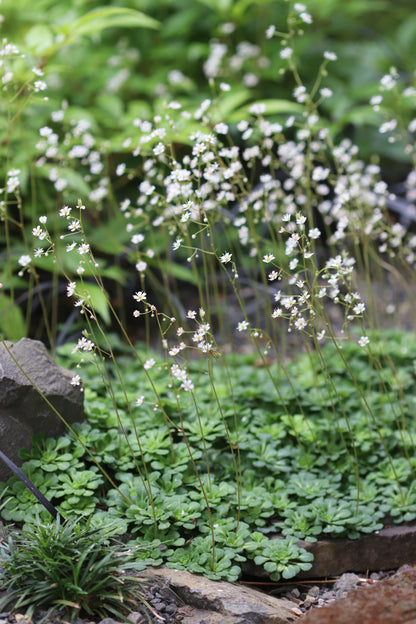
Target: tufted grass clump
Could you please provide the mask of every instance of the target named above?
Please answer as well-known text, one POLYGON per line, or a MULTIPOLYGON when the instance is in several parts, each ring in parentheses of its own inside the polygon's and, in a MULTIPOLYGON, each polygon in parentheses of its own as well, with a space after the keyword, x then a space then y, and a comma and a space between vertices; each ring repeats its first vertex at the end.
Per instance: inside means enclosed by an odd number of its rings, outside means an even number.
POLYGON ((137 576, 138 563, 134 561, 131 550, 123 548, 112 539, 112 526, 105 529, 80 525, 78 521, 63 521, 58 517, 56 522, 27 526, 21 531, 12 534, 0 547, 0 560, 3 571, 1 589, 7 593, 0 602, 0 609, 8 608, 15 612, 26 609, 26 614, 32 617, 35 610, 45 608, 48 616, 53 610, 73 621, 79 615, 103 618, 111 616, 122 618, 130 611, 138 608, 137 603, 143 601, 144 591, 144 581, 137 576))

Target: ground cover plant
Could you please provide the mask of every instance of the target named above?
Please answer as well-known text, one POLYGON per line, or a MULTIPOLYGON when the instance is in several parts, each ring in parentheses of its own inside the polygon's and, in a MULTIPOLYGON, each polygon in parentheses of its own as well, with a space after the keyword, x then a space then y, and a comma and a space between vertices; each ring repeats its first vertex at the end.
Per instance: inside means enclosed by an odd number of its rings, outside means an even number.
MULTIPOLYGON (((123 372, 123 383, 112 381, 112 399, 93 366, 85 370, 87 421, 74 426, 74 432, 53 440, 38 435, 32 451, 22 451, 24 472, 46 493, 64 517, 88 516, 93 528, 105 527, 111 519, 118 534, 128 536, 127 546, 144 565, 161 563, 218 578, 237 579, 248 560, 263 565, 273 578, 289 578, 310 566, 311 555, 297 546, 298 539, 313 541, 320 535, 345 536, 352 538, 381 529, 385 522, 402 522, 416 519, 416 502, 410 486, 414 471, 414 423, 402 426, 411 417, 415 395, 414 352, 416 340, 412 334, 394 332, 373 336, 375 358, 393 349, 394 372, 384 373, 381 381, 375 370, 369 371, 367 358, 358 345, 345 345, 343 355, 374 406, 376 421, 371 420, 337 350, 328 346, 324 348, 326 362, 345 411, 345 419, 338 420, 323 375, 315 370, 308 355, 301 356, 288 367, 289 379, 280 383, 280 401, 276 399, 270 375, 276 365, 256 366, 255 355, 238 356, 228 359, 228 383, 220 369, 213 373, 218 403, 214 403, 209 376, 200 373, 197 412, 191 397, 181 405, 180 418, 164 364, 157 366, 153 380, 158 389, 161 409, 145 403, 136 407, 133 424, 125 401, 133 401, 137 391, 146 391, 148 383, 141 367, 129 357, 119 362, 123 372), (90 450, 113 482, 106 481, 86 450, 90 450), (398 392, 409 397, 398 414, 395 403, 398 392), (213 560, 211 528, 215 539, 215 566, 213 560), (238 449, 238 475, 233 449, 238 449), (277 541, 269 538, 278 533, 284 538, 277 541)), ((49 515, 28 493, 16 477, 7 482, 7 498, 2 513, 5 520, 31 524, 36 516, 46 523, 49 515)))
MULTIPOLYGON (((414 483, 414 335, 385 328, 402 324, 412 330, 414 320, 406 306, 413 296, 416 240, 411 221, 401 221, 391 207, 410 206, 415 197, 414 144, 416 91, 411 78, 392 66, 380 75, 364 107, 389 158, 399 153, 403 174, 403 198, 395 197, 383 178, 383 151, 363 161, 356 145, 342 133, 325 104, 332 101, 331 67, 340 62, 332 49, 319 50, 315 74, 302 73, 302 50, 313 15, 304 3, 280 2, 277 23, 269 23, 262 36, 278 59, 276 70, 291 94, 257 100, 219 70, 228 51, 212 43, 205 67, 210 97, 164 90, 150 104, 141 99, 122 109, 105 93, 100 104, 115 123, 99 113, 94 103, 44 99, 50 88, 42 76, 54 56, 49 51, 34 69, 13 43, 3 42, 3 105, 9 116, 2 209, 6 264, 2 268, 2 330, 6 339, 30 331, 36 306, 41 312, 36 328, 66 364, 74 368, 73 385, 84 391, 88 418, 57 440, 36 437, 32 451, 21 451, 27 475, 68 520, 88 518, 93 527, 104 527, 112 519, 141 565, 162 563, 217 578, 237 579, 249 560, 264 567, 273 579, 290 578, 311 566, 311 556, 297 545, 300 538, 312 540, 323 534, 354 537, 383 528, 385 521, 406 522, 416 518, 414 483), (16 128, 30 136, 36 124, 37 142, 15 160, 16 128)), ((7 483, 7 499, 1 512, 4 519, 28 525, 47 515, 17 479, 7 483)), ((123 10, 73 18, 81 36, 85 25, 101 35, 116 14, 123 25, 123 10)), ((159 27, 138 13, 137 19, 148 35, 159 27)), ((59 38, 59 55, 66 49, 59 38)))

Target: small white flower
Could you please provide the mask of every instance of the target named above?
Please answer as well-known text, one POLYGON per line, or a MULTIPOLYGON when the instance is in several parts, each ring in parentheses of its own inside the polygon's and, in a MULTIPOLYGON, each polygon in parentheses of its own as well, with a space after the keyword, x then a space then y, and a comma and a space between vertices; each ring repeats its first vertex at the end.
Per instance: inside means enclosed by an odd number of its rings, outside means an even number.
POLYGON ((232 254, 229 252, 225 252, 220 258, 221 263, 225 264, 226 263, 230 262, 232 258, 232 254))
POLYGON ((59 212, 59 216, 67 217, 69 216, 72 209, 71 208, 71 207, 65 205, 59 212))
POLYGON ((369 344, 370 340, 367 336, 362 336, 358 341, 358 343, 360 347, 364 347, 369 344))
POLYGON ((163 143, 159 142, 153 149, 153 153, 156 155, 159 155, 164 153, 165 151, 165 147, 163 143))
POLYGON ((241 332, 245 330, 249 327, 249 323, 246 321, 242 321, 238 323, 237 327, 237 331, 241 332))
POLYGON ((299 317, 295 322, 295 327, 299 330, 300 330, 304 329, 307 325, 307 323, 304 317, 299 317))
POLYGON ((90 245, 87 243, 83 243, 79 245, 78 249, 78 253, 81 255, 83 255, 89 253, 90 249, 90 245))
POLYGON ((39 80, 34 82, 35 91, 37 92, 39 91, 43 91, 47 89, 47 84, 43 81, 39 80))
POLYGON ((319 229, 318 228, 314 228, 310 230, 309 231, 309 237, 313 239, 316 239, 320 237, 321 235, 321 233, 319 229))
POLYGON ((356 304, 353 309, 354 313, 358 315, 363 314, 365 311, 365 304, 361 302, 361 303, 356 304))
POLYGON ((267 39, 271 39, 272 38, 274 34, 276 29, 274 25, 271 25, 267 28, 266 33, 266 37, 267 39))
POLYGON ((80 375, 76 374, 71 378, 71 382, 70 382, 72 386, 80 386, 81 384, 81 379, 80 375))
POLYGON ((137 301, 137 302, 144 301, 146 300, 147 296, 146 292, 141 291, 137 291, 133 296, 133 299, 137 301))
POLYGON ((280 57, 283 59, 288 59, 292 56, 293 52, 293 49, 289 47, 284 47, 280 52, 280 57))
POLYGON ((217 134, 227 134, 228 130, 228 126, 224 123, 217 123, 215 127, 215 132, 216 130, 217 134))
POLYGON ((268 263, 272 262, 275 258, 275 256, 271 253, 264 255, 263 260, 264 263, 268 263))
POLYGON ((186 379, 182 382, 181 387, 181 388, 188 392, 192 391, 194 389, 194 385, 192 381, 190 379, 186 379))
POLYGON ((150 369, 155 365, 155 361, 154 358, 150 358, 145 361, 143 366, 145 370, 149 370, 150 369))
POLYGON ((75 291, 76 287, 76 282, 69 282, 67 286, 67 296, 69 297, 73 295, 75 291))
POLYGON ((132 244, 138 244, 144 241, 144 235, 140 233, 133 235, 131 239, 132 244))
POLYGON ((144 261, 140 261, 135 265, 138 272, 142 273, 146 270, 147 266, 147 263, 144 261))
POLYGON ((31 262, 31 257, 28 255, 22 255, 19 259, 18 261, 21 266, 24 267, 28 266, 31 262))
POLYGON ((141 406, 143 403, 145 398, 144 395, 139 396, 136 400, 135 403, 136 406, 141 406))
POLYGON ((32 234, 34 237, 38 237, 41 241, 42 240, 46 237, 46 233, 39 225, 32 229, 32 234))
POLYGON ((70 224, 68 226, 68 230, 72 232, 74 232, 80 229, 81 225, 79 220, 72 220, 70 224))

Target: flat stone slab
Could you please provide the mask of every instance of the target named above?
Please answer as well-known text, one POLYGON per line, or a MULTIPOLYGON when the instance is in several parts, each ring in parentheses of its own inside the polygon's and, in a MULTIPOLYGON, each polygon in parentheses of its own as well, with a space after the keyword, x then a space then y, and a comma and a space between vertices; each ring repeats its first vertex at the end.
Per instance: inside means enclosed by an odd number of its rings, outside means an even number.
POLYGON ((301 624, 416 624, 416 566, 405 566, 393 576, 380 582, 373 586, 369 585, 350 591, 345 598, 340 599, 324 607, 311 610, 299 619, 301 624))
POLYGON ((312 567, 308 572, 303 572, 296 578, 323 578, 327 576, 336 576, 348 571, 365 573, 367 571, 391 570, 407 564, 416 564, 416 525, 410 526, 394 526, 383 529, 376 533, 363 536, 356 540, 340 539, 319 540, 311 544, 303 542, 300 544, 315 556, 312 567))
MULTIPOLYGON (((416 525, 409 526, 394 526, 383 529, 373 534, 363 536, 355 540, 340 538, 330 538, 311 543, 302 541, 298 544, 314 555, 311 569, 299 574, 296 579, 322 578, 333 577, 349 572, 365 573, 369 571, 390 570, 396 569, 406 564, 416 564, 416 525)), ((260 566, 247 562, 244 569, 246 573, 263 579, 269 578, 267 572, 260 566)))
POLYGON ((146 576, 165 580, 173 591, 186 604, 176 612, 184 617, 181 624, 290 624, 298 620, 292 601, 272 597, 247 587, 231 583, 214 581, 180 570, 164 568, 150 569, 145 572, 146 576))

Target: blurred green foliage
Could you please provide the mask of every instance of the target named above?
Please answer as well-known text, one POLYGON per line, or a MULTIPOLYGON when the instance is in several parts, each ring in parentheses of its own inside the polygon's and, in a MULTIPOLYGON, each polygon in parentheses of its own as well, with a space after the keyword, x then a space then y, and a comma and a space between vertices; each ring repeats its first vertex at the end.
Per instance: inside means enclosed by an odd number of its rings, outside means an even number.
MULTIPOLYGON (((158 0, 113 0, 103 5, 101 0, 52 1, 2 0, 2 37, 17 45, 26 57, 13 60, 13 73, 19 83, 0 100, 0 174, 3 179, 11 167, 20 169, 23 219, 28 233, 41 214, 51 215, 65 202, 76 202, 78 197, 88 198, 93 183, 78 161, 66 157, 56 162, 57 175, 64 177, 68 185, 63 195, 51 183, 51 163, 35 166, 38 156, 39 129, 51 124, 51 113, 66 108, 67 135, 59 138, 63 143, 75 140, 68 135, 77 120, 87 120, 104 165, 102 176, 109 179, 112 191, 98 206, 99 212, 92 220, 92 243, 106 258, 99 267, 102 275, 123 285, 126 279, 126 247, 128 240, 118 204, 133 193, 133 182, 115 177, 116 166, 128 158, 132 147, 127 145, 135 118, 148 119, 164 112, 166 103, 177 97, 188 111, 194 111, 205 96, 215 101, 222 81, 232 86, 229 93, 221 93, 221 103, 217 103, 218 121, 232 122, 243 117, 251 102, 269 100, 273 119, 299 105, 292 102, 293 80, 284 70, 280 41, 264 37, 269 25, 284 29, 290 3, 285 0, 158 0), (42 69, 48 92, 29 92, 26 86, 33 66, 42 69)), ((403 180, 408 167, 404 153, 381 137, 378 129, 382 119, 368 103, 378 91, 380 78, 394 66, 405 84, 412 82, 416 49, 416 16, 412 0, 397 0, 392 11, 389 0, 310 0, 304 5, 314 20, 294 42, 296 65, 307 88, 313 85, 325 50, 334 51, 339 58, 321 84, 334 92, 320 108, 334 136, 349 136, 360 148, 362 158, 369 160, 374 152, 380 155, 388 183, 403 180)), ((0 236, 3 258, 11 259, 11 269, 0 270, 0 280, 12 288, 0 302, 6 326, 17 309, 12 304, 23 283, 16 273, 17 259, 24 252, 20 232, 11 220, 0 236)), ((13 337, 19 336, 30 317, 32 283, 24 296, 28 308, 13 329, 13 337)), ((183 149, 193 128, 191 118, 175 136, 175 149, 183 149)), ((56 267, 42 259, 41 267, 52 280, 52 291, 57 288, 56 267)), ((397 105, 393 93, 384 102, 385 113, 397 105)), ((160 238, 154 241, 155 249, 163 249, 167 242, 160 238)), ((165 263, 165 273, 174 271, 173 264, 165 263)))

